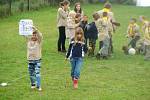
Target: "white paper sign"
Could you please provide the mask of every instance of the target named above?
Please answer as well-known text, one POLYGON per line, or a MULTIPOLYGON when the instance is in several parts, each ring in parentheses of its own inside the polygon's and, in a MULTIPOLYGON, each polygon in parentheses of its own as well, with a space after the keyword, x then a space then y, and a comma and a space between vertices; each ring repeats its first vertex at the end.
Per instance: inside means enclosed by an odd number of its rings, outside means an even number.
POLYGON ((33 31, 32 27, 33 25, 33 21, 30 19, 22 19, 21 21, 20 19, 19 26, 19 35, 32 35, 33 31))
POLYGON ((150 0, 137 0, 137 6, 149 7, 150 5, 150 0))

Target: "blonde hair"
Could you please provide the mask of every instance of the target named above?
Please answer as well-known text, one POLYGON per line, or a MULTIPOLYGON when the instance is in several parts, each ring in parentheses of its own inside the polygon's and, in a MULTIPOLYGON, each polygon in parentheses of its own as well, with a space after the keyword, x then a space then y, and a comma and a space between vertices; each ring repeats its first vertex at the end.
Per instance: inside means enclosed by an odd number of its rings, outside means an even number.
POLYGON ((75 18, 76 14, 74 11, 70 11, 68 16, 71 17, 75 18))
POLYGON ((84 42, 84 33, 82 28, 81 27, 77 27, 75 31, 75 39, 74 37, 75 41, 78 41, 84 42), (80 34, 81 35, 81 39, 79 41, 78 36, 80 34))

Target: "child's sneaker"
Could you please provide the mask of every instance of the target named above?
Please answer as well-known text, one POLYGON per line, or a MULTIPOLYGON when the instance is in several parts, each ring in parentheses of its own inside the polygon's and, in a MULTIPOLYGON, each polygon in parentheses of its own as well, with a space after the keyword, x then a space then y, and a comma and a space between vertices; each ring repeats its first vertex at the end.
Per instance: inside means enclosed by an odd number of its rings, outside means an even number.
POLYGON ((78 87, 78 79, 74 79, 73 81, 73 85, 74 89, 77 89, 78 87))
POLYGON ((36 89, 38 89, 38 91, 42 91, 42 88, 40 87, 36 89))
POLYGON ((35 86, 31 86, 31 89, 35 89, 37 87, 35 86))
POLYGON ((32 86, 31 84, 31 89, 35 89, 36 87, 34 83, 32 86))

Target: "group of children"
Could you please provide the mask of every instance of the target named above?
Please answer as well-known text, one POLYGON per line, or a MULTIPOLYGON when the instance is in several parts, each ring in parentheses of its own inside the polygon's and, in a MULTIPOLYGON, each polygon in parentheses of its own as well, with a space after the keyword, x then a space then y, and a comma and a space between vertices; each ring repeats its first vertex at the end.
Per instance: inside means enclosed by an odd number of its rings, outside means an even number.
POLYGON ((83 29, 85 41, 85 44, 88 50, 88 56, 94 56, 95 49, 96 43, 97 38, 99 41, 99 52, 98 52, 96 57, 98 58, 102 58, 107 59, 113 52, 112 37, 113 33, 115 30, 115 25, 116 27, 115 20, 113 14, 113 12, 111 12, 111 5, 110 3, 106 3, 104 6, 104 9, 94 13, 93 15, 93 19, 94 21, 90 23, 88 23, 88 16, 86 15, 82 15, 79 13, 73 12, 75 11, 70 11, 67 18, 66 35, 67 39, 68 37, 70 41, 74 38, 75 33, 75 29, 78 27, 81 27, 83 29))
POLYGON ((146 18, 145 16, 140 16, 139 19, 140 23, 141 21, 142 27, 141 29, 140 27, 137 23, 137 22, 136 18, 132 18, 131 17, 130 22, 127 29, 127 34, 126 36, 128 39, 129 40, 128 45, 124 46, 123 46, 122 50, 123 49, 125 54, 128 54, 128 50, 131 48, 134 48, 135 49, 137 54, 141 54, 145 55, 144 59, 146 60, 150 60, 150 23, 146 18), (143 37, 140 30, 142 29, 142 32, 144 36, 143 37))
POLYGON ((86 52, 87 54, 88 52, 88 56, 95 56, 95 50, 97 38, 99 41, 99 49, 97 55, 96 54, 97 59, 106 59, 111 56, 111 55, 113 52, 112 37, 113 33, 115 30, 116 26, 117 26, 121 25, 115 21, 113 13, 111 10, 111 5, 112 4, 108 3, 105 4, 103 9, 93 14, 93 22, 89 23, 88 22, 88 16, 83 13, 80 3, 76 3, 75 6, 74 10, 71 11, 69 7, 69 1, 64 0, 64 1, 60 3, 60 8, 58 9, 57 20, 58 24, 57 24, 59 31, 58 48, 58 52, 62 52, 66 51, 66 50, 64 46, 66 45, 62 43, 62 49, 60 45, 62 40, 63 41, 64 41, 63 38, 61 39, 62 36, 66 37, 69 41, 69 47, 66 55, 66 59, 70 59, 71 67, 71 75, 73 83, 74 88, 77 88, 78 86, 78 80, 80 76, 80 71, 82 66, 83 58, 86 52))
MULTIPOLYGON (((120 26, 120 23, 117 23, 114 18, 113 12, 111 10, 111 5, 112 4, 108 3, 105 4, 103 9, 93 14, 93 18, 94 22, 88 23, 88 16, 83 14, 80 3, 76 3, 74 11, 70 11, 69 8, 69 1, 65 0, 64 1, 60 3, 60 8, 58 9, 57 20, 57 24, 59 31, 58 48, 58 52, 66 52, 65 44, 66 36, 69 40, 69 46, 68 50, 66 54, 66 60, 69 59, 71 64, 71 77, 73 82, 73 86, 76 90, 78 87, 78 81, 80 77, 80 73, 85 53, 88 53, 88 56, 94 56, 94 55, 96 43, 97 38, 99 42, 99 50, 96 56, 98 59, 103 58, 101 59, 106 59, 111 56, 113 52, 112 37, 114 32, 116 28, 116 26, 120 26)), ((31 89, 36 88, 40 91, 42 90, 40 80, 41 54, 42 35, 34 26, 33 28, 33 34, 31 37, 27 37, 27 52, 28 68, 30 76, 31 84, 31 89)), ((138 24, 136 23, 136 19, 132 18, 128 27, 127 34, 128 39, 129 37, 129 41, 128 45, 123 47, 124 52, 127 54, 130 47, 134 48, 141 53, 145 53, 145 59, 150 59, 150 22, 146 20, 145 16, 140 16, 140 21, 142 24, 142 28, 144 35, 144 39, 141 40, 140 28, 138 24)))

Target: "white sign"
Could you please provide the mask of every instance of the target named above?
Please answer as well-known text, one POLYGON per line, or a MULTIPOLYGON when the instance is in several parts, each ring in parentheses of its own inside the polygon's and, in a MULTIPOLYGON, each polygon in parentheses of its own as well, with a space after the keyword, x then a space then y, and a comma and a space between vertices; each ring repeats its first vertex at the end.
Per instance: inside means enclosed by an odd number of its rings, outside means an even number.
POLYGON ((21 21, 20 19, 19 26, 19 34, 22 35, 32 35, 33 31, 32 27, 33 25, 33 21, 29 19, 22 19, 21 21))
POLYGON ((137 6, 147 7, 150 6, 150 0, 137 0, 137 6))

